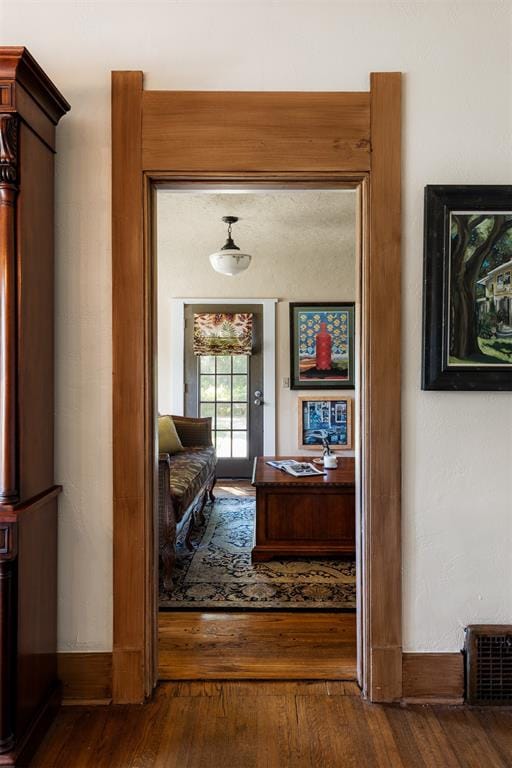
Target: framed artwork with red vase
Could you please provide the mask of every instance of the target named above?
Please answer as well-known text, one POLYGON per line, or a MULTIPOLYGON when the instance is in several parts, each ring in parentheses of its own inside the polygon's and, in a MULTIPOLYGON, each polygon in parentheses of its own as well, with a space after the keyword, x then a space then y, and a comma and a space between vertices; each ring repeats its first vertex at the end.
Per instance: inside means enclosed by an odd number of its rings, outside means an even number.
POLYGON ((338 303, 334 302, 306 302, 302 303, 290 302, 290 389, 355 389, 354 373, 355 303, 351 302, 338 303))

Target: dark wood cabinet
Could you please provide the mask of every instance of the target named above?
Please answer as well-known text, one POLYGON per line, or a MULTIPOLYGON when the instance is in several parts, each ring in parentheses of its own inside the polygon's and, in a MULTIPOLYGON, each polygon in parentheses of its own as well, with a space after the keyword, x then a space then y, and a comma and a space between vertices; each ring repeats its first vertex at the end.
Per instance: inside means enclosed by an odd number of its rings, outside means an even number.
POLYGON ((353 457, 339 458, 337 468, 330 470, 324 475, 297 478, 269 465, 268 460, 291 458, 308 462, 308 457, 259 457, 255 459, 252 484, 256 487, 256 518, 255 541, 251 559, 256 562, 279 557, 296 557, 303 556, 336 557, 355 554, 355 463, 353 457))
POLYGON ((57 499, 61 488, 54 484, 54 178, 55 129, 59 120, 70 107, 26 49, 15 47, 0 48, 0 765, 25 765, 59 702, 56 656, 57 608, 57 499))

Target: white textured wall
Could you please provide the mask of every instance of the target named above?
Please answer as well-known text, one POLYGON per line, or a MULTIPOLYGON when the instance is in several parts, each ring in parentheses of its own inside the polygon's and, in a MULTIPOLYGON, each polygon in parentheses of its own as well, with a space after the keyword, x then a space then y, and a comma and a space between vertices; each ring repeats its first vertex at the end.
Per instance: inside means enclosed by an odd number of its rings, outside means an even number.
MULTIPOLYGON (((297 399, 308 392, 283 387, 282 380, 290 375, 289 338, 289 301, 354 301, 356 293, 355 218, 356 193, 352 191, 307 191, 243 194, 190 194, 159 191, 157 207, 158 321, 158 346, 159 412, 169 413, 170 382, 172 367, 172 354, 169 298, 277 298, 276 319, 276 449, 280 455, 292 455, 298 452, 298 430, 297 399), (213 272, 207 256, 225 243, 226 227, 221 218, 227 214, 239 216, 240 221, 233 227, 233 237, 240 248, 254 256, 247 271, 235 277, 229 277, 213 272)), ((319 390, 310 394, 336 394, 331 390, 319 390)), ((354 391, 345 390, 342 394, 354 397, 354 391)))
POLYGON ((403 463, 404 645, 407 650, 456 651, 462 643, 462 627, 470 621, 512 621, 512 515, 510 489, 512 450, 512 395, 507 393, 421 393, 420 376, 422 232, 422 194, 425 183, 508 183, 512 177, 512 10, 510 0, 491 2, 337 2, 177 1, 60 2, 0 0, 1 44, 26 44, 74 107, 59 129, 58 179, 57 372, 58 480, 64 484, 60 531, 60 645, 62 649, 108 649, 111 644, 111 414, 109 70, 143 69, 147 88, 367 90, 369 71, 398 70, 404 71, 404 332, 403 463))

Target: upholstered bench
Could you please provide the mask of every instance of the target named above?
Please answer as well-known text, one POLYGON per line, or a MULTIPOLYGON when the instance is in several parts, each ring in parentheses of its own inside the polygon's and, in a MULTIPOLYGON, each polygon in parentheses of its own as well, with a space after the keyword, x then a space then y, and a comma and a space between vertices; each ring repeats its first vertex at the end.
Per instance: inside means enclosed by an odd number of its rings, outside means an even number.
MULTIPOLYGON (((171 416, 179 440, 177 446, 173 444, 174 452, 159 452, 159 497, 158 501, 159 523, 159 548, 164 588, 168 590, 172 589, 172 577, 176 556, 176 540, 178 533, 186 530, 186 545, 192 549, 190 537, 194 524, 201 524, 203 520, 203 509, 207 499, 214 500, 213 489, 216 479, 215 472, 217 457, 212 443, 211 428, 211 418, 198 418, 171 416)), ((161 421, 170 417, 160 417, 161 421)))

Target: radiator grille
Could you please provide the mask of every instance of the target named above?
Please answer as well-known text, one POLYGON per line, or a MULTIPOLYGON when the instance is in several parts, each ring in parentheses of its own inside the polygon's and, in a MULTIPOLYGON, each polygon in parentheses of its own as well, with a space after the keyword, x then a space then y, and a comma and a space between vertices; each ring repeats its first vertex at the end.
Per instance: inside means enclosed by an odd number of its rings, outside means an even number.
POLYGON ((466 631, 466 665, 467 699, 469 703, 489 705, 512 705, 512 626, 486 626, 469 626, 466 631))

